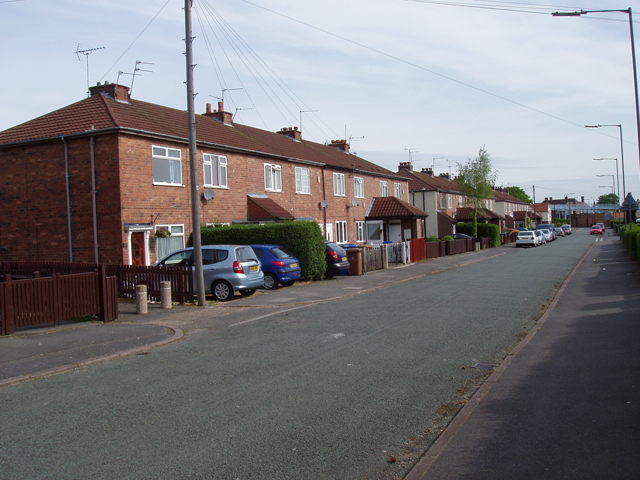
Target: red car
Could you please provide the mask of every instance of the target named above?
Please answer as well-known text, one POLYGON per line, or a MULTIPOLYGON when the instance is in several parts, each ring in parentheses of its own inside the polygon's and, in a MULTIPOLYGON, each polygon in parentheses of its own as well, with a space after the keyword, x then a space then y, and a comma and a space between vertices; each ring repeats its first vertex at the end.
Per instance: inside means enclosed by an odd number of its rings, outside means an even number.
POLYGON ((598 234, 602 235, 604 233, 604 229, 599 225, 593 225, 590 230, 590 234, 592 235, 594 234, 598 234))

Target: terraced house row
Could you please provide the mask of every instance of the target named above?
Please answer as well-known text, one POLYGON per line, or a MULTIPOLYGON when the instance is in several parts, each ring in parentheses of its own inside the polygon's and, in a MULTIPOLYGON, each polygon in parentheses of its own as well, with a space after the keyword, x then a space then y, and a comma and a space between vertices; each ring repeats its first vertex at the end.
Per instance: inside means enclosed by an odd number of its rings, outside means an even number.
MULTIPOLYGON (((191 218, 187 118, 186 112, 130 98, 128 87, 107 83, 90 88, 90 97, 0 133, 0 167, 3 173, 0 183, 0 260, 49 260, 98 262, 148 265, 172 251, 183 247, 192 230, 191 218)), ((201 224, 261 223, 289 220, 317 221, 327 239, 346 243, 408 240, 423 237, 429 230, 430 214, 410 203, 410 180, 403 174, 392 172, 350 153, 348 143, 339 139, 327 145, 305 141, 296 127, 271 132, 235 123, 221 102, 214 112, 208 104, 205 113, 197 116, 197 158, 201 224)))

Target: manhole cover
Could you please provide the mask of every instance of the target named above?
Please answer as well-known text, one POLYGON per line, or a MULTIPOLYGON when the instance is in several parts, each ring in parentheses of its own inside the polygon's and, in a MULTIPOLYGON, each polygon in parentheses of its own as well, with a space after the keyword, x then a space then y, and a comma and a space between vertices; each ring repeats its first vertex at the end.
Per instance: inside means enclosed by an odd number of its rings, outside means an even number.
POLYGON ((483 370, 491 370, 495 368, 497 366, 495 365, 480 363, 477 363, 471 367, 483 370))

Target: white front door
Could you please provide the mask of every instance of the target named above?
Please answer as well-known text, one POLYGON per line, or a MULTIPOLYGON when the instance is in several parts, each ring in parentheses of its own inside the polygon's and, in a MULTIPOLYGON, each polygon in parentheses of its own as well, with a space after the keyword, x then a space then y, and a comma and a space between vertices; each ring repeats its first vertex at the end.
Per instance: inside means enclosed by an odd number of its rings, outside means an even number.
POLYGON ((389 226, 389 240, 395 243, 397 242, 401 242, 402 240, 402 233, 401 224, 399 223, 390 223, 389 226))

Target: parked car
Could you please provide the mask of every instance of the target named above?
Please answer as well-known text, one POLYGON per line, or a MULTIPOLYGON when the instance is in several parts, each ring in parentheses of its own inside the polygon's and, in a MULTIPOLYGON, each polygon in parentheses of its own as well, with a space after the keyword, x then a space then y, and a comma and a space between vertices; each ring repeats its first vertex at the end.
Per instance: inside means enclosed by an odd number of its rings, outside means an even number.
POLYGON ((257 245, 250 245, 257 257, 262 262, 262 269, 264 273, 264 281, 262 288, 267 290, 271 290, 277 287, 279 283, 285 287, 293 285, 295 281, 301 279, 301 269, 299 260, 288 252, 283 246, 275 245, 255 244, 257 245))
POLYGON ((462 233, 457 233, 450 235, 454 238, 452 239, 467 239, 474 238, 470 236, 462 233))
POLYGON ((556 239, 557 237, 555 233, 555 225, 551 224, 541 224, 537 226, 537 229, 542 230, 549 230, 550 233, 551 231, 551 238, 547 241, 552 241, 556 239))
POLYGON ((603 227, 599 224, 596 224, 592 226, 590 230, 590 235, 597 234, 601 235, 605 232, 604 231, 603 227))
POLYGON ((563 228, 557 227, 555 229, 556 236, 559 237, 564 237, 565 235, 563 228))
POLYGON ((570 235, 572 232, 571 226, 568 224, 564 224, 566 225, 562 225, 561 227, 566 235, 570 235))
POLYGON ((519 231, 516 241, 516 247, 521 247, 528 246, 535 247, 539 245, 539 241, 537 236, 535 232, 531 231, 519 231))
MULTIPOLYGON (((261 267, 261 263, 251 247, 236 245, 211 245, 202 247, 203 272, 205 287, 205 292, 213 295, 216 300, 223 301, 231 299, 237 290, 243 295, 252 295, 264 283, 264 275, 261 267)), ((154 265, 167 267, 178 266, 191 267, 195 274, 193 255, 193 248, 190 247, 173 252, 159 261, 154 265)))
POLYGON ((546 237, 542 231, 542 230, 535 230, 534 232, 536 235, 538 240, 538 244, 541 245, 543 245, 547 243, 546 237))
POLYGON ((544 228, 539 230, 542 232, 547 243, 553 241, 554 239, 554 234, 551 230, 544 228))
POLYGON ((605 231, 605 225, 602 223, 596 223, 596 225, 600 226, 602 228, 603 234, 605 231))
POLYGON ((336 275, 349 270, 349 264, 346 251, 341 247, 333 242, 325 241, 327 268, 325 274, 325 278, 329 279, 336 275))

